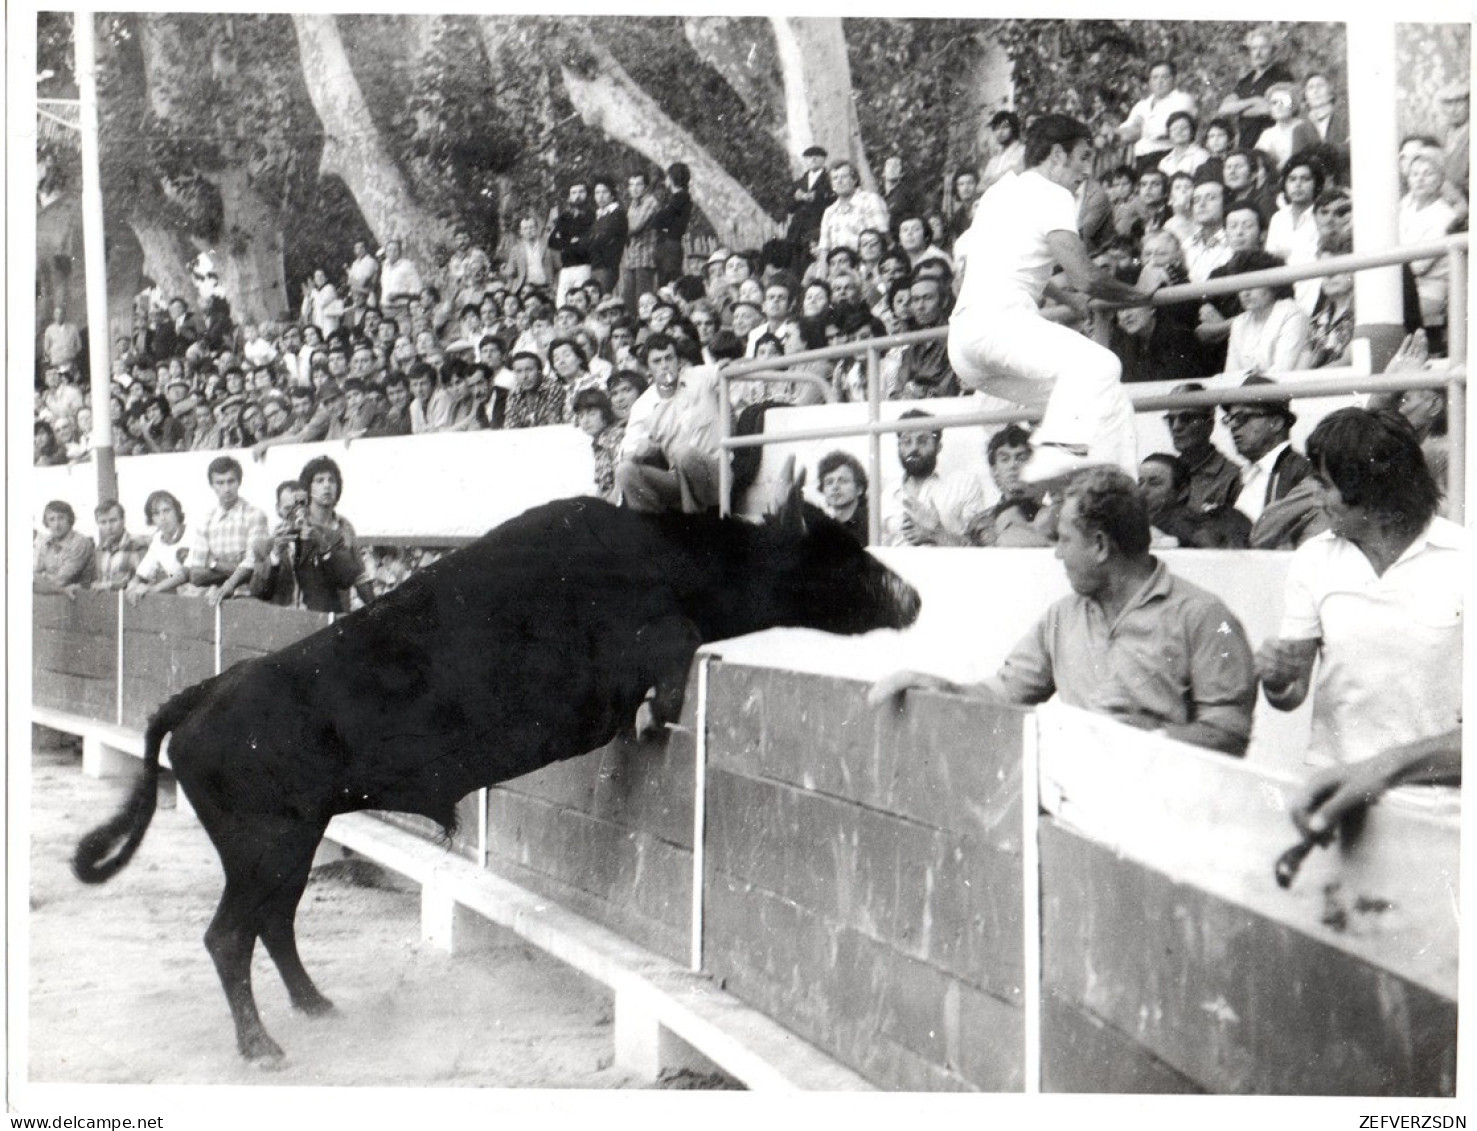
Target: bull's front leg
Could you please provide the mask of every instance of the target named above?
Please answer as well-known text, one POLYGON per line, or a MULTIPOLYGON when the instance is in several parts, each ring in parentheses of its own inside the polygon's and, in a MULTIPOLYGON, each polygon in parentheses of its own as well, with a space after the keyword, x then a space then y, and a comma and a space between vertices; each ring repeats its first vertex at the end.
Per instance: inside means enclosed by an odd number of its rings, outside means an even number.
POLYGON ((642 673, 644 686, 653 688, 653 692, 638 708, 635 723, 635 735, 639 739, 660 733, 667 724, 679 719, 684 699, 688 672, 695 652, 702 642, 697 626, 686 618, 673 615, 657 619, 642 627, 636 634, 636 667, 642 673))

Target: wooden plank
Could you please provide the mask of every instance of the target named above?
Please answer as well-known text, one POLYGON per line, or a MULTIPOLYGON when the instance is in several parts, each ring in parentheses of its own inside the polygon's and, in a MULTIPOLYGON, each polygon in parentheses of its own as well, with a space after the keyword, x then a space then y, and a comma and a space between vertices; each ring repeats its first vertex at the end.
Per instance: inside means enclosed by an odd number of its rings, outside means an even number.
POLYGON ((239 649, 239 655, 271 653, 296 642, 331 623, 330 615, 300 609, 284 608, 260 602, 243 600, 223 602, 221 608, 222 651, 239 649))

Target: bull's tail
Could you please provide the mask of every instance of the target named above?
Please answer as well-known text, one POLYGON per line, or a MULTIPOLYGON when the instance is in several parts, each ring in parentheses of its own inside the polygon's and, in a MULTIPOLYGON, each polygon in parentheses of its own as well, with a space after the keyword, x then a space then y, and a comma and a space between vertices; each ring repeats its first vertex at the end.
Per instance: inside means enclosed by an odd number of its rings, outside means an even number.
POLYGON ((161 747, 165 737, 195 709, 205 685, 200 683, 172 697, 150 719, 146 732, 143 772, 136 781, 123 809, 109 821, 83 837, 73 856, 72 869, 77 878, 84 883, 102 883, 111 878, 127 864, 143 839, 156 809, 161 747))

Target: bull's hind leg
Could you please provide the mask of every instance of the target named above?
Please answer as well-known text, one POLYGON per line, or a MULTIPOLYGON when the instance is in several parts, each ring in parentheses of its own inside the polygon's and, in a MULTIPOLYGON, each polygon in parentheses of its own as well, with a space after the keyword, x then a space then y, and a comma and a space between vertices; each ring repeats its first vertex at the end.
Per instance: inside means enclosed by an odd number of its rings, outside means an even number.
POLYGON ((324 826, 297 821, 258 818, 248 824, 234 823, 230 830, 220 829, 215 837, 226 875, 226 888, 215 917, 206 933, 206 944, 220 976, 236 1028, 238 1047, 244 1058, 257 1061, 280 1059, 284 1053, 263 1028, 251 986, 251 957, 257 937, 261 937, 281 973, 295 1007, 317 1015, 332 1010, 332 1004, 316 989, 297 955, 293 921, 324 826))
POLYGON ((266 1032, 257 1010, 251 983, 251 960, 256 938, 254 907, 259 903, 258 893, 232 875, 228 866, 226 886, 215 915, 205 934, 205 944, 218 972, 236 1030, 238 1049, 243 1057, 253 1061, 281 1060, 283 1051, 266 1032))
POLYGON ((310 1015, 319 1016, 334 1011, 333 1003, 319 991, 304 968, 298 953, 295 935, 295 915, 308 880, 314 856, 324 831, 323 826, 293 829, 274 839, 270 860, 266 862, 272 874, 280 877, 280 883, 264 903, 261 910, 260 936, 279 971, 295 1008, 310 1015))

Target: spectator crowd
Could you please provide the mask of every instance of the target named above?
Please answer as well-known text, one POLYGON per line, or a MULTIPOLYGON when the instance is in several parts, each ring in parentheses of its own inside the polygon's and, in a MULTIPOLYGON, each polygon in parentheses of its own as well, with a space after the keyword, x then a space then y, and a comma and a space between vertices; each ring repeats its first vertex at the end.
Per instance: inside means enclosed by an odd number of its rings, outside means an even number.
MULTIPOLYGON (((867 397, 866 367, 856 358, 806 361, 784 382, 736 379, 720 406, 715 367, 731 359, 776 357, 948 324, 968 257, 991 255, 992 233, 970 225, 977 200, 1024 167, 1023 123, 1006 109, 989 120, 992 151, 982 167, 956 170, 942 199, 890 154, 876 192, 862 188, 856 167, 812 146, 790 194, 787 231, 758 248, 716 248, 700 266, 683 253, 692 208, 689 167, 675 162, 657 186, 646 173, 572 180, 552 208, 519 215, 497 249, 483 249, 458 229, 444 263, 416 262, 393 237, 378 251, 359 241, 347 263, 313 270, 296 311, 269 322, 239 322, 206 261, 195 302, 149 287, 136 298, 132 336, 114 342, 109 405, 115 454, 249 449, 315 441, 572 424, 590 437, 598 494, 643 509, 703 509, 717 503, 717 423, 723 413, 737 433, 760 431, 768 407, 867 397)), ((1295 75, 1278 59, 1275 35, 1259 29, 1246 36, 1247 71, 1219 102, 1205 103, 1181 89, 1175 60, 1152 62, 1145 93, 1119 125, 1099 131, 1099 174, 1077 189, 1078 225, 1086 251, 1124 283, 1202 281, 1350 252, 1349 117, 1328 74, 1295 75)), ((1259 382, 1271 373, 1348 364, 1355 319, 1351 275, 1255 289, 1211 301, 1101 313, 1050 300, 1044 313, 1112 349, 1126 381, 1196 382, 1223 372, 1259 382)), ((1293 546, 1309 533, 1310 505, 1280 506, 1307 473, 1288 448, 1289 406, 1243 406, 1224 414, 1246 473, 1210 445, 1210 410, 1169 414, 1175 449, 1144 462, 1160 536, 1190 546, 1293 546)), ((909 468, 892 510, 887 539, 984 545, 1039 542, 1038 505, 1019 482, 987 509, 981 491, 941 491, 909 468)), ((1463 82, 1440 92, 1448 137, 1410 137, 1400 145, 1400 239, 1417 244, 1466 225, 1468 90, 1463 82)), ((79 382, 82 339, 58 309, 42 337, 35 414, 35 463, 48 465, 89 459, 97 408, 79 382)), ((911 401, 967 395, 941 338, 885 350, 879 370, 883 397, 911 401)), ((1444 352, 1448 261, 1438 257, 1407 268, 1408 363, 1444 352)), ((1423 393, 1400 402, 1439 459, 1445 406, 1423 393)), ((1030 437, 1017 429, 989 458, 1013 459, 1030 437)), ((733 470, 741 488, 755 470, 740 455, 733 470)), ((903 464, 927 465, 927 453, 909 449, 903 464)))

